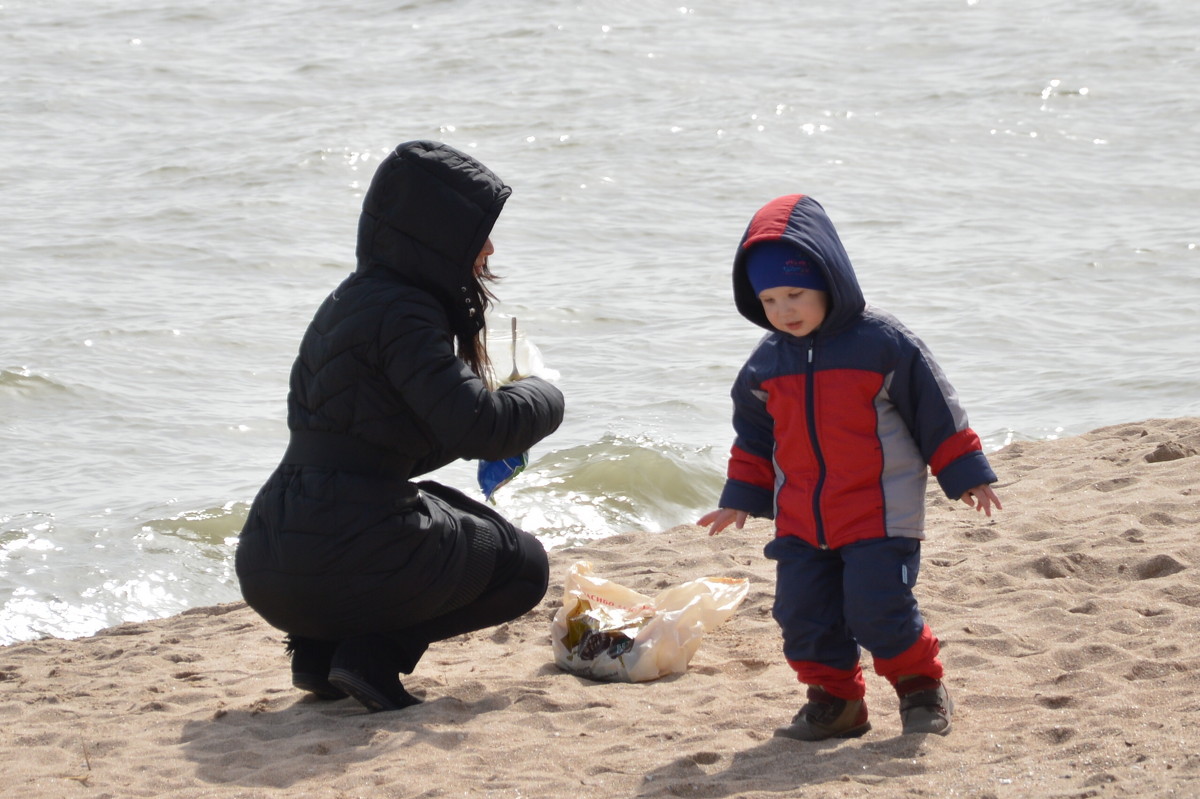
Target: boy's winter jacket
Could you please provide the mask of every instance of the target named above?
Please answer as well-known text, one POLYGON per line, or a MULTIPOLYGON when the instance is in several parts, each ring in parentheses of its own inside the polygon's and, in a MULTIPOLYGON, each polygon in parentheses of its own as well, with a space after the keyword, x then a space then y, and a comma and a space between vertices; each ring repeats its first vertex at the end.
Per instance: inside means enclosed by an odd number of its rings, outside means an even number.
POLYGON ((956 500, 968 489, 997 480, 951 386, 923 343, 893 316, 866 304, 846 251, 824 209, 810 197, 791 194, 768 203, 752 218, 735 255, 733 278, 735 302, 743 316, 768 330, 739 373, 733 389, 735 440, 720 506, 775 519, 777 534, 796 536, 816 546, 835 548, 860 540, 888 536, 923 538, 926 473, 930 468, 947 496, 956 500), (745 255, 755 243, 775 240, 789 242, 822 268, 829 285, 829 308, 823 324, 814 334, 799 338, 773 329, 745 273, 745 255))

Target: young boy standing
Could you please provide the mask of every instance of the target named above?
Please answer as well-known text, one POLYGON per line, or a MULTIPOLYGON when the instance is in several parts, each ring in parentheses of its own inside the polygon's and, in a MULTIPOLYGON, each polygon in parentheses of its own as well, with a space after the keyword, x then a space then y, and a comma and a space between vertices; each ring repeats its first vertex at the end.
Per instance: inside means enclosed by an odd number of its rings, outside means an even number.
POLYGON ((734 258, 733 281, 736 306, 743 316, 769 331, 741 369, 733 388, 735 440, 718 509, 698 520, 714 534, 753 515, 775 519, 776 535, 763 552, 776 563, 777 585, 773 613, 782 630, 785 657, 807 688, 807 703, 777 735, 802 740, 858 736, 870 730, 859 646, 873 654, 875 671, 890 681, 898 693, 904 733, 949 733, 953 706, 942 680, 939 643, 919 611, 913 592, 919 570, 927 470, 932 470, 945 494, 988 514, 1002 505, 990 485, 997 480, 951 386, 923 343, 891 315, 867 305, 837 231, 819 203, 803 194, 773 199, 753 216, 734 258))

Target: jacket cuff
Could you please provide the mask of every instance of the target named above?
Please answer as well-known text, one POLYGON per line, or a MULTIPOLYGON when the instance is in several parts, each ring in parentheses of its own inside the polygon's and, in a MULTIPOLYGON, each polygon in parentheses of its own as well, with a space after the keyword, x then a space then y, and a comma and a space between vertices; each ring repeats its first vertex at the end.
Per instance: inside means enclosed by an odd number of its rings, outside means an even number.
POLYGON ((962 456, 946 466, 937 476, 939 484, 947 497, 957 501, 967 490, 983 484, 995 483, 997 479, 983 451, 974 451, 962 456))
POLYGON ((770 519, 774 519, 774 498, 773 491, 736 480, 728 480, 720 496, 719 507, 744 511, 752 516, 770 519))

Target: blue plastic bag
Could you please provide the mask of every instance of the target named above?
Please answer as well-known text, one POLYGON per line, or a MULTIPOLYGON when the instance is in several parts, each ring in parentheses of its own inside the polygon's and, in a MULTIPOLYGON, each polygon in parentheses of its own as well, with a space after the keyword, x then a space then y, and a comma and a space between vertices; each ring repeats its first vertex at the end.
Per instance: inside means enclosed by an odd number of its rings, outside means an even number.
POLYGON ((518 474, 525 469, 528 464, 529 453, 526 451, 520 455, 493 461, 480 461, 478 466, 477 477, 478 484, 486 499, 494 504, 493 494, 501 487, 509 482, 518 474))

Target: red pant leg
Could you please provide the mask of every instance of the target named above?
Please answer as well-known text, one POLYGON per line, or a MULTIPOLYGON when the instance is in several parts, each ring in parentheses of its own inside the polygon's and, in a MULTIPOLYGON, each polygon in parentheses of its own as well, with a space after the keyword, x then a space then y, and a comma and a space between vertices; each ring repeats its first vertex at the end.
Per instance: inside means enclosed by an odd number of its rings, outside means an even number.
POLYGON ((796 661, 788 660, 789 665, 796 671, 799 682, 809 685, 820 685, 830 694, 841 699, 852 700, 863 699, 866 688, 861 666, 857 665, 851 670, 836 669, 813 661, 796 661))
POLYGON ((895 685, 899 677, 906 675, 917 675, 926 676, 936 680, 941 680, 944 674, 943 666, 939 658, 940 643, 928 625, 925 625, 918 640, 904 652, 892 658, 874 658, 874 671, 895 685))

